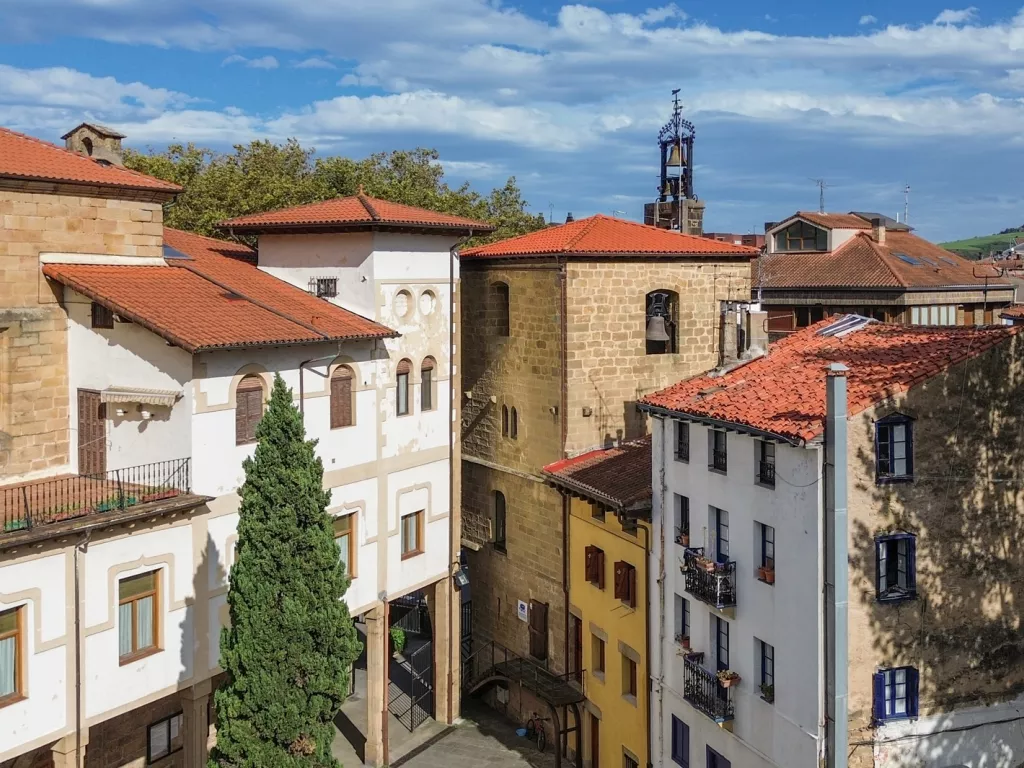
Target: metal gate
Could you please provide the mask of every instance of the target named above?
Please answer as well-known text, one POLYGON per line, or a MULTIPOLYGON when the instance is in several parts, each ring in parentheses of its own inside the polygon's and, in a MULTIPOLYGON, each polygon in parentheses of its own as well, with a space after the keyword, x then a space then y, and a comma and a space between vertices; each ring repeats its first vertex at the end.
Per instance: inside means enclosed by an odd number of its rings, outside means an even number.
POLYGON ((412 732, 427 719, 434 716, 434 692, 433 685, 434 673, 433 646, 432 642, 427 642, 392 667, 392 673, 389 685, 389 709, 399 722, 412 732))
POLYGON ((472 634, 473 630, 472 621, 472 602, 467 600, 461 603, 460 630, 461 640, 461 658, 464 665, 472 653, 472 634))

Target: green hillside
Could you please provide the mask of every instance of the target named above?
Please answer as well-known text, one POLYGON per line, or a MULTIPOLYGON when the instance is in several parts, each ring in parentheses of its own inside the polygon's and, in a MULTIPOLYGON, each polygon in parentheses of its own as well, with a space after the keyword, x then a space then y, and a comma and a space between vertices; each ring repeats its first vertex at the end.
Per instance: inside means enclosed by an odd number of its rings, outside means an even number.
POLYGON ((986 257, 993 253, 1004 250, 1010 246, 1016 237, 1024 236, 1024 229, 1011 231, 1005 231, 999 234, 977 237, 939 244, 944 248, 970 259, 978 259, 986 257))

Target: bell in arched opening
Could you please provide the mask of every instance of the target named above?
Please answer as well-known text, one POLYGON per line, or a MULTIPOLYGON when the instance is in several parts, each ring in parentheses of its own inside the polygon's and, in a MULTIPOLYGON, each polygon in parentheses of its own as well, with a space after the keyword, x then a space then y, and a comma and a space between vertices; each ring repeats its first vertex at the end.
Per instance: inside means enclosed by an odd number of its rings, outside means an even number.
POLYGON ((664 316, 654 315, 648 319, 646 334, 646 340, 653 342, 667 342, 671 340, 667 330, 664 316))
POLYGON ((672 145, 666 165, 672 167, 685 165, 683 160, 680 145, 677 143, 672 145))

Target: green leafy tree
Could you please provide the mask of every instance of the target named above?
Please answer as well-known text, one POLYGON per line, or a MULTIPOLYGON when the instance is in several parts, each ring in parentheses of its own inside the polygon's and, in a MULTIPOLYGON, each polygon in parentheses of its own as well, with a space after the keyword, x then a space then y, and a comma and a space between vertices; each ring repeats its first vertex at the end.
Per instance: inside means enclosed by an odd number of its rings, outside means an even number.
POLYGON ((221 633, 221 663, 228 680, 216 691, 217 743, 209 762, 211 768, 335 768, 339 765, 331 755, 332 722, 348 690, 348 669, 360 650, 350 615, 342 598, 349 584, 334 541, 332 521, 325 511, 329 496, 322 488, 323 466, 314 451, 315 441, 306 441, 302 419, 283 380, 277 375, 267 411, 257 429, 258 444, 253 458, 244 461, 246 478, 242 488, 236 562, 231 569, 228 599, 231 622, 221 633))
POLYGON ((220 153, 190 145, 171 144, 165 152, 126 152, 125 163, 130 168, 180 184, 185 190, 166 213, 167 225, 204 234, 215 234, 215 224, 227 218, 354 194, 361 188, 369 196, 446 213, 484 220, 496 225, 496 232, 473 242, 486 242, 539 229, 545 225, 543 216, 530 214, 514 177, 485 197, 471 188, 467 181, 454 188, 445 179, 438 151, 426 148, 376 153, 359 160, 338 156, 316 158, 313 150, 303 148, 295 139, 280 145, 267 141, 255 141, 247 145, 235 145, 233 153, 220 153))

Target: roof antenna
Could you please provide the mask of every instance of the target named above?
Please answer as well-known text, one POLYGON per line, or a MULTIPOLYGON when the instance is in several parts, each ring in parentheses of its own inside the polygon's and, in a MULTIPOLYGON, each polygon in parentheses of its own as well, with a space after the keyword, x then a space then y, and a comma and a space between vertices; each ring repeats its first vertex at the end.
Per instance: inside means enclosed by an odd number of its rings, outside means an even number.
POLYGON ((911 190, 909 183, 907 183, 904 188, 904 201, 903 224, 909 224, 909 198, 911 190))
POLYGON ((549 218, 548 222, 549 224, 553 223, 553 215, 554 205, 553 203, 549 203, 549 218))
POLYGON ((817 179, 811 178, 810 180, 814 182, 819 188, 819 213, 825 213, 825 191, 829 186, 825 179, 817 179))

